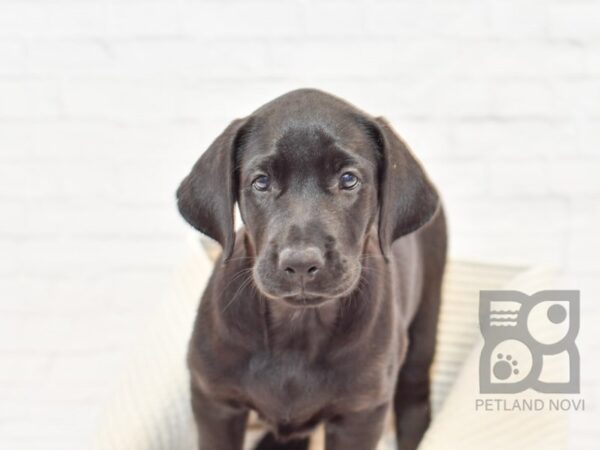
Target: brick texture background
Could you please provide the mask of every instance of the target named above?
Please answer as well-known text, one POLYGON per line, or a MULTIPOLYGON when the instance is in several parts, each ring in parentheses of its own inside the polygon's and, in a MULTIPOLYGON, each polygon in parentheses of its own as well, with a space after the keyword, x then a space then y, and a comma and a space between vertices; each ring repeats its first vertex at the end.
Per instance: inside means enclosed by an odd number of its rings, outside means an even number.
POLYGON ((564 287, 582 289, 583 319, 579 338, 587 412, 573 417, 572 449, 597 448, 600 365, 598 282, 600 266, 600 0, 289 1, 113 0, 0 0, 0 381, 0 449, 81 449, 87 446, 99 405, 110 389, 130 342, 142 333, 144 320, 159 302, 189 232, 174 208, 174 189, 198 156, 231 119, 244 115, 275 96, 300 86, 318 87, 348 99, 369 112, 386 116, 419 156, 444 195, 451 226, 451 252, 455 257, 562 267, 568 277, 564 287))

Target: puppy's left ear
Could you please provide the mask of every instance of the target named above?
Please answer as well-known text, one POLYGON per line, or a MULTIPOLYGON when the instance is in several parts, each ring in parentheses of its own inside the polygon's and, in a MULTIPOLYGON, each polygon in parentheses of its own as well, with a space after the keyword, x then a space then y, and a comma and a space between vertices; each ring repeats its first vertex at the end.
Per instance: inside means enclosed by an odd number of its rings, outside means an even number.
POLYGON ((438 194, 419 163, 412 154, 406 145, 383 118, 375 118, 375 132, 382 158, 379 176, 379 242, 383 254, 387 256, 393 242, 399 238, 423 226, 434 214, 438 206, 439 201, 438 194))
POLYGON ((197 161, 189 174, 181 183, 177 191, 177 202, 180 213, 193 227, 220 243, 223 248, 224 262, 232 255, 235 240, 234 219, 234 206, 237 199, 238 182, 235 171, 236 151, 242 135, 241 131, 248 119, 239 119, 232 122, 216 139, 197 161))

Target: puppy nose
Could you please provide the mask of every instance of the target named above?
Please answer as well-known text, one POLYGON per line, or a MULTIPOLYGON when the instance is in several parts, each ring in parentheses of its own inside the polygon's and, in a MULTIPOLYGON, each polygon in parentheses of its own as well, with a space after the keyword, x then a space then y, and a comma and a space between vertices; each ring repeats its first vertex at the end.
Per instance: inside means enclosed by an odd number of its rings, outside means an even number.
POLYGON ((320 250, 314 246, 302 249, 290 248, 286 248, 281 251, 279 257, 279 268, 285 272, 289 276, 307 276, 312 277, 323 267, 323 256, 320 250))

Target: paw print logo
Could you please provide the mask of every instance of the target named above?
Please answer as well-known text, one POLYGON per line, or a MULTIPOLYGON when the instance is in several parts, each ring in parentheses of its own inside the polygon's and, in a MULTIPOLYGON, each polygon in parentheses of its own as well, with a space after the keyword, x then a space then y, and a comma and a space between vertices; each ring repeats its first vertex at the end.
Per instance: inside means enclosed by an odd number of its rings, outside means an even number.
POLYGON ((480 393, 518 393, 530 388, 544 393, 579 393, 579 355, 575 342, 579 327, 579 291, 541 291, 531 296, 517 291, 481 291, 479 317, 484 343, 480 358, 480 393), (564 373, 569 372, 566 380, 564 373))
POLYGON ((489 362, 489 370, 491 382, 500 385, 514 384, 522 381, 531 372, 533 364, 533 356, 527 346, 517 340, 509 339, 499 342, 493 349, 491 353, 492 357, 489 362))
POLYGON ((519 375, 518 361, 509 354, 505 356, 501 353, 497 353, 497 360, 493 367, 494 376, 500 380, 505 380, 514 375, 519 375))

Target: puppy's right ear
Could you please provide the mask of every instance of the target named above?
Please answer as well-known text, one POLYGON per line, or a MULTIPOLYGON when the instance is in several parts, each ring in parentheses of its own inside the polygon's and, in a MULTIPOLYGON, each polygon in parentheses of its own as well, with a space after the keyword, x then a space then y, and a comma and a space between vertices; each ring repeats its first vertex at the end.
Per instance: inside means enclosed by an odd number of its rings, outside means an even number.
POLYGON ((236 150, 240 142, 243 127, 247 123, 247 119, 237 119, 230 124, 202 155, 193 167, 190 173, 181 183, 177 191, 177 198, 178 208, 182 216, 195 228, 220 243, 223 248, 224 262, 232 255, 235 240, 234 219, 234 206, 237 199, 238 181, 235 173, 236 155, 236 150))

